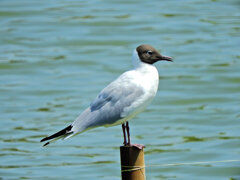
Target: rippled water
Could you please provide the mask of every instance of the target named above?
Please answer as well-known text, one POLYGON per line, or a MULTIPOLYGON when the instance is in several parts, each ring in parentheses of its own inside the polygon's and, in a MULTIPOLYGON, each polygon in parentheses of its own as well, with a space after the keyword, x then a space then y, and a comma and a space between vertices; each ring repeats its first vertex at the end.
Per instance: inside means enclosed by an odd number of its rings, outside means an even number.
MULTIPOLYGON (((131 68, 131 54, 134 48, 142 43, 150 43, 164 54, 175 57, 175 63, 160 63, 156 65, 160 73, 160 81, 159 90, 156 98, 146 111, 130 122, 133 143, 146 144, 145 157, 146 165, 182 162, 213 161, 232 159, 239 159, 240 151, 240 114, 239 110, 240 106, 240 54, 239 50, 240 40, 240 4, 238 0, 225 1, 221 0, 149 1, 138 0, 128 1, 93 0, 89 1, 35 1, 1 0, 0 5, 0 115, 1 130, 0 143, 0 179, 120 179, 120 168, 119 147, 122 142, 121 127, 100 128, 84 133, 66 141, 59 141, 44 149, 39 142, 41 138, 63 128, 74 120, 79 113, 90 103, 101 89, 123 72, 131 68)), ((147 180, 164 179, 212 179, 217 180, 240 179, 240 162, 160 167, 146 167, 147 180)))

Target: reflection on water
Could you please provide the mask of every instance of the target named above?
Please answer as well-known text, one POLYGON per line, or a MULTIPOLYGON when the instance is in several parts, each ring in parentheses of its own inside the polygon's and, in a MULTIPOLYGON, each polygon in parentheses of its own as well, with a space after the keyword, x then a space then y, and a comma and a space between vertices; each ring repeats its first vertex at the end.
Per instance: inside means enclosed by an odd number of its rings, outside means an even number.
MULTIPOLYGON (((239 47, 240 39, 239 4, 237 0, 226 1, 216 0, 201 1, 197 0, 179 1, 101 1, 54 1, 48 2, 40 1, 32 3, 28 1, 4 1, 0 2, 1 35, 0 62, 0 90, 1 112, 0 153, 1 159, 0 178, 5 179, 75 179, 120 179, 120 168, 119 147, 122 142, 121 127, 100 128, 84 133, 66 141, 60 141, 46 148, 42 148, 39 142, 41 138, 62 128, 73 121, 82 110, 87 107, 101 89, 123 72, 131 68, 131 54, 133 49, 141 43, 147 43, 151 44, 163 53, 174 57, 174 63, 160 63, 156 65, 160 73, 160 81, 159 90, 156 98, 146 111, 130 122, 133 142, 146 145, 145 154, 146 165, 182 162, 209 161, 232 159, 239 159, 240 98, 239 47)), ((239 162, 226 163, 169 167, 149 167, 147 169, 147 179, 217 179, 240 179, 239 162)))

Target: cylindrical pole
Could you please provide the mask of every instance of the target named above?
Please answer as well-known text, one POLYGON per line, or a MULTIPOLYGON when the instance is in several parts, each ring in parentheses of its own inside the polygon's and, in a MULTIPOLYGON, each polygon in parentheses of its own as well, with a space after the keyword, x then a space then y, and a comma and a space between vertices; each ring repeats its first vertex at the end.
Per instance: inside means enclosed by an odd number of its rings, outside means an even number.
POLYGON ((122 180, 145 180, 145 169, 144 156, 144 152, 143 148, 138 148, 135 146, 121 146, 120 149, 121 166, 121 170, 122 180))

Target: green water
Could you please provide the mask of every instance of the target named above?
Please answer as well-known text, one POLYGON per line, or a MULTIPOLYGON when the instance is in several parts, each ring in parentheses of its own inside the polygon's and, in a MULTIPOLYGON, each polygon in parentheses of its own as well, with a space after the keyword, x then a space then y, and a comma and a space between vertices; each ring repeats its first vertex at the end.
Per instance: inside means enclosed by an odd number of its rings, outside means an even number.
MULTIPOLYGON (((59 141, 46 148, 42 147, 39 141, 43 137, 59 130, 73 121, 83 109, 87 107, 101 89, 123 72, 131 68, 131 57, 133 49, 140 44, 145 43, 151 44, 163 53, 176 58, 174 63, 164 62, 156 64, 160 74, 160 83, 158 92, 155 99, 146 111, 130 122, 133 143, 146 144, 145 157, 146 165, 240 159, 240 85, 240 4, 238 0, 190 0, 182 1, 176 0, 148 1, 140 0, 126 1, 94 0, 88 1, 60 0, 43 1, 15 0, 0 0, 0 122, 1 127, 0 136, 0 179, 95 179, 120 180, 120 168, 119 147, 122 142, 121 126, 95 129, 65 141, 59 141)), ((240 179, 240 162, 229 163, 211 163, 196 165, 146 167, 147 180, 168 179, 187 180, 191 179, 200 180, 204 179, 219 180, 240 179)))

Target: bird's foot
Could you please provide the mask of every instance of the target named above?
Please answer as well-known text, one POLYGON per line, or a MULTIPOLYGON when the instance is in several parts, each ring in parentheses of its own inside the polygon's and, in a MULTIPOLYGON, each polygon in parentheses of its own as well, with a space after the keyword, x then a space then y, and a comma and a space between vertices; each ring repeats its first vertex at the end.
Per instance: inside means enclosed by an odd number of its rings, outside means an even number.
POLYGON ((128 142, 124 139, 123 145, 126 146, 130 145, 128 144, 130 143, 126 143, 128 142))
POLYGON ((138 149, 142 150, 145 146, 141 144, 127 144, 125 145, 124 143, 124 146, 134 147, 138 149))
POLYGON ((140 144, 131 144, 131 146, 135 147, 141 150, 145 147, 144 145, 140 144))

